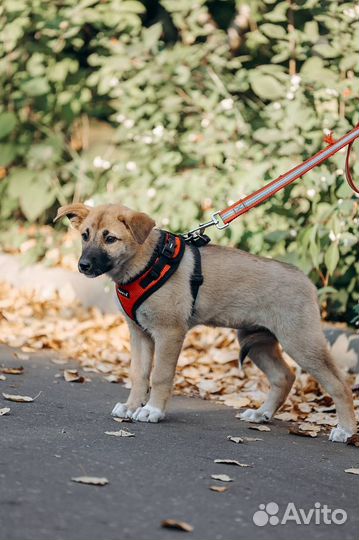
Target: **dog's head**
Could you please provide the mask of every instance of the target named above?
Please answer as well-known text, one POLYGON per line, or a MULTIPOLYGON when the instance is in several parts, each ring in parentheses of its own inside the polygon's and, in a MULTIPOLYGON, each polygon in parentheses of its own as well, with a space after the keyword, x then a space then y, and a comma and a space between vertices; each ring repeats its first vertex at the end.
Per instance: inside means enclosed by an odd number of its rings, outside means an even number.
POLYGON ((82 253, 78 263, 79 271, 90 277, 96 277, 105 273, 110 273, 116 269, 121 267, 135 255, 141 245, 145 242, 155 223, 149 216, 141 212, 135 212, 120 204, 103 205, 93 208, 80 203, 75 203, 60 207, 55 218, 54 222, 66 216, 70 221, 73 227, 79 231, 82 237, 82 253))

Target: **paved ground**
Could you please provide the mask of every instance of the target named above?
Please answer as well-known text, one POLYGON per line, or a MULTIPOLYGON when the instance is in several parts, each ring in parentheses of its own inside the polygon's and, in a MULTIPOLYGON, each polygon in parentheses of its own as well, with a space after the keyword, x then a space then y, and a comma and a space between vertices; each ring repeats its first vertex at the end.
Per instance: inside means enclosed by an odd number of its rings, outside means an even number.
MULTIPOLYGON (((250 430, 247 425, 234 418, 233 410, 200 400, 175 398, 166 421, 158 425, 134 424, 117 424, 110 418, 109 412, 116 401, 124 399, 128 391, 119 385, 111 384, 92 374, 90 383, 82 384, 68 383, 56 376, 62 368, 46 358, 35 357, 23 362, 25 373, 19 376, 7 375, 7 380, 0 383, 1 392, 35 395, 42 392, 35 402, 26 404, 8 402, 0 398, 0 407, 10 406, 11 414, 0 418, 0 540, 156 540, 188 537, 193 540, 330 539, 353 539, 357 537, 358 515, 358 477, 344 473, 345 468, 358 467, 359 460, 357 448, 330 443, 323 437, 312 439, 289 436, 285 422, 276 422, 268 434, 250 430), (347 511, 348 519, 344 525, 297 525, 293 523, 256 527, 251 519, 260 503, 278 502, 280 519, 289 501, 308 512, 316 502, 347 511), (195 530, 191 534, 160 528, 160 521, 166 518, 184 520, 192 524, 195 530), (71 483, 71 477, 83 475, 107 476, 110 483, 102 488, 71 483), (215 483, 210 474, 228 473, 234 480, 226 493, 214 493, 208 488, 215 483), (118 438, 105 435, 105 430, 116 430, 125 426, 137 435, 133 438, 118 438), (263 441, 235 445, 227 440, 228 435, 261 437, 263 441), (215 458, 230 458, 254 465, 250 468, 215 464, 215 458)), ((4 347, 0 349, 0 365, 12 366, 19 365, 11 350, 4 347)))

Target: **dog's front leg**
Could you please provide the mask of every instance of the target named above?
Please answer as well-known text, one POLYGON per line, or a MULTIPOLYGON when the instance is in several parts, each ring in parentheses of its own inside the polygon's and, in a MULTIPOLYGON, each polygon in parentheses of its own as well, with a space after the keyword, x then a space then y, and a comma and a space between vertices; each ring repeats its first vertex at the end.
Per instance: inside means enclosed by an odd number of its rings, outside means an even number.
POLYGON ((147 404, 143 407, 139 407, 133 416, 134 420, 145 422, 157 422, 163 419, 165 415, 165 408, 171 393, 175 372, 176 366, 186 332, 183 328, 164 328, 155 335, 155 361, 151 381, 151 387, 150 398, 147 404))
POLYGON ((131 321, 128 322, 130 332, 131 354, 130 376, 131 384, 131 390, 126 403, 117 403, 112 411, 112 415, 116 417, 128 418, 132 418, 134 412, 140 407, 146 403, 147 396, 149 388, 149 382, 153 359, 154 349, 154 343, 151 337, 141 330, 139 326, 131 321))

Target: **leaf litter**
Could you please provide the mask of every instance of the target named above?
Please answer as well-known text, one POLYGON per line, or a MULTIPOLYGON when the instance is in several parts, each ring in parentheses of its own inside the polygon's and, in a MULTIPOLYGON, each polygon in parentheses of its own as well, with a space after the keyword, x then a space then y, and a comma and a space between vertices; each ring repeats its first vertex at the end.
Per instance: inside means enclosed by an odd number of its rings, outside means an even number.
MULTIPOLYGON (((68 362, 68 358, 77 360, 82 371, 98 372, 111 383, 129 384, 130 344, 128 328, 120 314, 102 314, 97 308, 86 308, 75 302, 73 295, 64 290, 54 292, 50 286, 39 293, 30 288, 17 289, 8 283, 0 282, 0 342, 13 347, 21 348, 21 352, 14 354, 23 361, 29 353, 41 350, 52 351, 59 356, 52 361, 60 365, 68 362)), ((237 409, 242 407, 257 408, 262 404, 269 387, 266 378, 254 364, 247 360, 241 369, 238 365, 239 348, 235 331, 221 328, 210 328, 199 326, 189 332, 179 359, 174 389, 175 394, 200 397, 217 401, 237 409)), ((327 431, 337 422, 331 397, 322 394, 316 381, 309 375, 299 370, 291 359, 285 356, 297 376, 295 384, 282 409, 276 416, 285 421, 314 424, 327 431)), ((359 374, 347 374, 346 378, 352 386, 359 385, 359 374)), ((271 430, 266 426, 253 426, 249 428, 264 431, 271 430)), ((355 408, 359 409, 359 399, 355 399, 355 408)))
POLYGON ((135 434, 130 432, 126 430, 122 430, 122 429, 118 431, 105 431, 106 436, 107 435, 119 437, 135 437, 135 434))
POLYGON ((3 393, 2 394, 5 400, 21 403, 26 403, 35 401, 39 395, 42 393, 40 392, 34 397, 27 396, 21 395, 15 395, 11 394, 3 393))
POLYGON ((241 467, 252 467, 252 465, 246 464, 233 459, 216 459, 215 458, 214 463, 220 464, 235 465, 241 467))
POLYGON ((0 416, 2 416, 6 415, 10 413, 10 408, 8 407, 4 407, 6 408, 0 408, 0 416))

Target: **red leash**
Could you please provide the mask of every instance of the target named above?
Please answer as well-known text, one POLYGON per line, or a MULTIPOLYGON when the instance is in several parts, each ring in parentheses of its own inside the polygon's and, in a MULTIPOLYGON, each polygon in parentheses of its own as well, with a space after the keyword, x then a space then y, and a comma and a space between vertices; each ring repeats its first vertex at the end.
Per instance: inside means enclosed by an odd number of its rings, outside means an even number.
POLYGON ((348 184, 355 193, 359 194, 359 189, 355 184, 352 177, 350 169, 350 153, 355 139, 359 137, 359 123, 354 129, 336 141, 333 138, 331 134, 325 138, 325 142, 329 143, 327 147, 305 161, 256 191, 226 208, 213 214, 211 220, 190 231, 184 235, 187 241, 195 243, 195 239, 202 237, 204 230, 214 225, 219 229, 224 229, 236 218, 262 203, 279 191, 289 185, 308 172, 325 161, 346 146, 348 146, 345 167, 347 180, 348 184))

